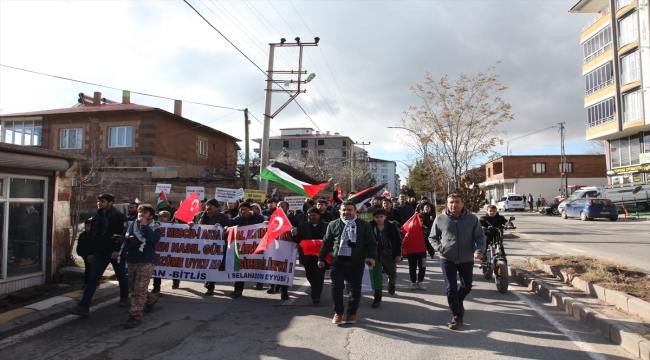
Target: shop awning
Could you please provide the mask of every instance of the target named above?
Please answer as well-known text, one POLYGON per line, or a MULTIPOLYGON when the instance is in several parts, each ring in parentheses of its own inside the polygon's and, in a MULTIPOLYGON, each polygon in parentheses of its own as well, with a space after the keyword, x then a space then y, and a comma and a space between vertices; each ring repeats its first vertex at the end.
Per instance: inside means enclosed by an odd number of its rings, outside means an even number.
POLYGON ((14 153, 4 152, 0 152, 0 167, 7 167, 27 169, 47 170, 54 171, 66 171, 70 166, 69 162, 63 159, 48 157, 14 153))

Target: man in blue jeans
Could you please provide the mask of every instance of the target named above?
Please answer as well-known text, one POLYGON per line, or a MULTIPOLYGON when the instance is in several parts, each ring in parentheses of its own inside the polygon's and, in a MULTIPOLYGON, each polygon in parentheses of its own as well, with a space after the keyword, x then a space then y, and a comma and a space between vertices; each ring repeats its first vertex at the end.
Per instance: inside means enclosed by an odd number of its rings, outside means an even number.
POLYGON ((435 249, 440 255, 441 270, 445 281, 447 299, 453 318, 448 328, 456 330, 463 325, 464 306, 463 302, 471 290, 474 259, 482 259, 486 244, 484 233, 478 218, 464 207, 464 202, 460 194, 449 194, 447 200, 447 207, 443 213, 435 219, 429 239, 435 249), (457 284, 457 274, 460 278, 460 289, 457 284))
POLYGON ((125 259, 118 263, 119 252, 123 241, 122 234, 127 224, 126 216, 113 206, 114 196, 110 194, 102 194, 97 196, 97 202, 98 212, 92 217, 91 232, 91 244, 90 253, 87 260, 91 266, 90 274, 82 299, 78 305, 67 309, 68 313, 85 317, 89 316, 89 308, 97 286, 103 274, 109 263, 113 266, 120 288, 120 306, 129 307, 127 278, 125 271, 125 259))
POLYGON ((341 211, 342 217, 329 223, 323 238, 323 243, 319 253, 317 266, 321 268, 325 267, 325 261, 329 252, 332 260, 330 265, 331 291, 335 314, 331 323, 338 324, 344 323, 351 324, 356 323, 356 314, 361 296, 361 286, 366 262, 375 267, 375 259, 378 255, 377 244, 372 228, 368 222, 357 218, 355 203, 348 201, 341 203, 341 211), (346 278, 350 286, 350 292, 348 308, 343 318, 344 310, 343 295, 344 283, 346 278))

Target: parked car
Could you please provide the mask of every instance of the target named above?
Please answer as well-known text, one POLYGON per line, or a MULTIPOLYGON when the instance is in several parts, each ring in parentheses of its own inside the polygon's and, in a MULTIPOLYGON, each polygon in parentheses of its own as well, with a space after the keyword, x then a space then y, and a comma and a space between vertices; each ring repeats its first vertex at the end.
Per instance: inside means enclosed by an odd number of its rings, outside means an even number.
POLYGON ((616 221, 618 218, 618 209, 610 199, 590 198, 580 198, 567 203, 561 213, 563 218, 566 219, 570 217, 579 217, 581 220, 586 221, 596 218, 608 218, 612 221, 616 221))
POLYGON ((515 195, 509 195, 501 198, 497 205, 498 210, 510 211, 508 210, 520 210, 524 211, 526 206, 526 201, 524 197, 515 195))
POLYGON ((539 213, 546 215, 560 215, 560 211, 558 209, 560 202, 552 202, 539 208, 539 213))

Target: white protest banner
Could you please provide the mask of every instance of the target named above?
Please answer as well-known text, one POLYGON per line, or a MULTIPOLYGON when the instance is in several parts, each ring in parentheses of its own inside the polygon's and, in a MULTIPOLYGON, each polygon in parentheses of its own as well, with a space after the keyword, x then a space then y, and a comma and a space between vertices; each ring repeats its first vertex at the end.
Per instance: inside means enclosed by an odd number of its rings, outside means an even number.
POLYGON ((266 192, 263 190, 244 189, 244 194, 243 198, 246 199, 251 199, 256 200, 261 202, 265 201, 266 197, 266 192))
POLYGON ((289 206, 289 210, 301 210, 306 197, 300 196, 285 196, 284 199, 288 204, 289 206))
POLYGON ((272 191, 272 192, 271 196, 275 195, 277 191, 277 188, 274 188, 272 191))
POLYGON ((238 200, 244 198, 244 189, 242 188, 240 188, 236 190, 236 196, 238 200))
POLYGON ((198 194, 199 199, 202 200, 205 198, 205 190, 203 186, 186 186, 186 197, 192 194, 193 192, 197 192, 198 194))
POLYGON ((236 227, 236 238, 229 249, 224 229, 210 225, 196 225, 191 228, 183 224, 166 224, 161 228, 162 237, 156 245, 157 261, 153 276, 168 279, 176 279, 186 281, 208 281, 221 282, 252 281, 273 284, 281 284, 292 285, 295 271, 295 262, 297 250, 289 232, 284 233, 278 240, 271 243, 268 249, 252 256, 252 254, 266 233, 267 224, 236 227), (226 264, 238 263, 239 271, 226 271, 226 264), (234 251, 236 245, 237 252, 234 251))
POLYGON ((237 196, 237 194, 239 190, 235 189, 225 188, 216 187, 215 199, 219 201, 230 202, 234 202, 241 198, 237 196))
POLYGON ((170 194, 171 190, 171 184, 157 184, 156 186, 155 193, 160 193, 162 189, 164 191, 166 195, 170 194))

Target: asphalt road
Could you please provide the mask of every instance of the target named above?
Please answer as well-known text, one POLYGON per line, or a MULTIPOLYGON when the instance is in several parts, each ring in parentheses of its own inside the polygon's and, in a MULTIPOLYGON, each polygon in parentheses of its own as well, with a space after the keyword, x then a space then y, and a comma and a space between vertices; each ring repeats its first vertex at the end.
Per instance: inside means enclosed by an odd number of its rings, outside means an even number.
MULTIPOLYGON (((171 281, 164 281, 156 310, 144 316, 144 323, 135 329, 125 330, 122 325, 128 318, 127 310, 114 304, 95 310, 87 320, 71 316, 59 320, 64 323, 46 331, 35 328, 9 338, 0 339, 0 359, 184 359, 386 359, 405 358, 422 359, 588 359, 630 359, 628 353, 557 308, 544 303, 539 296, 529 294, 525 289, 512 285, 507 295, 498 293, 493 281, 485 280, 475 267, 474 289, 466 302, 465 325, 458 331, 450 331, 446 325, 451 319, 446 303, 444 284, 437 261, 431 261, 428 268, 425 291, 410 291, 406 263, 399 266, 398 286, 396 296, 385 295, 380 309, 371 309, 372 296, 364 295, 358 314, 359 319, 356 325, 333 325, 330 320, 333 314, 327 279, 321 306, 313 306, 304 286, 296 285, 289 301, 281 301, 278 296, 251 289, 248 283, 243 298, 232 300, 222 294, 231 290, 231 286, 218 283, 216 296, 204 297, 201 283, 183 282, 179 290, 171 290, 171 281)), ((508 240, 507 245, 513 259, 526 254, 529 245, 519 240, 508 240)), ((300 267, 294 284, 305 284, 304 274, 300 267)))
POLYGON ((511 232, 520 243, 529 245, 523 251, 523 255, 559 254, 580 255, 587 255, 610 260, 623 265, 631 265, 650 273, 650 221, 646 220, 634 221, 620 219, 614 223, 608 219, 596 219, 589 221, 583 221, 575 218, 563 219, 559 216, 547 216, 535 213, 515 212, 501 212, 505 217, 514 216, 517 229, 511 232))

